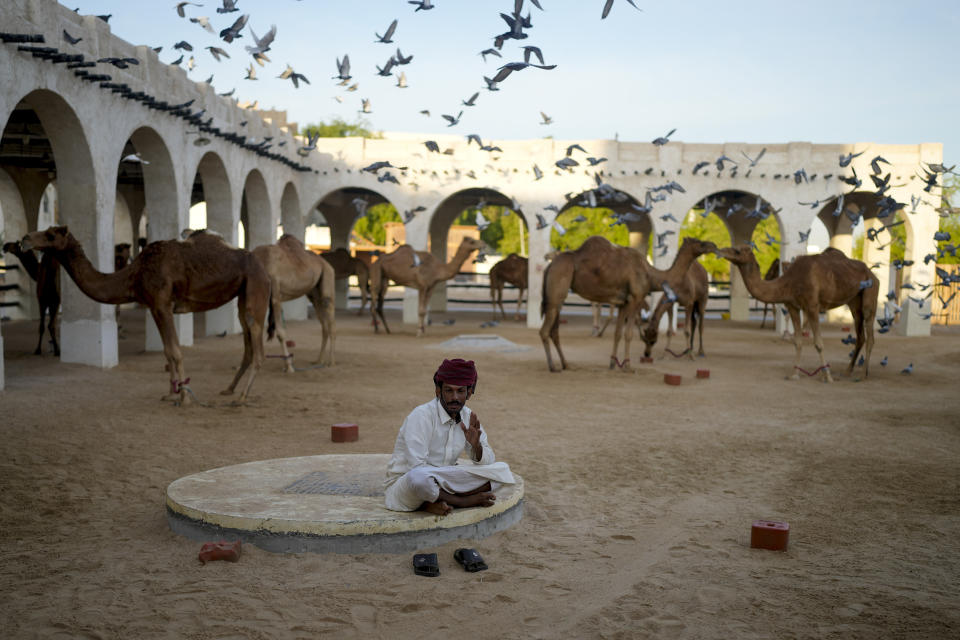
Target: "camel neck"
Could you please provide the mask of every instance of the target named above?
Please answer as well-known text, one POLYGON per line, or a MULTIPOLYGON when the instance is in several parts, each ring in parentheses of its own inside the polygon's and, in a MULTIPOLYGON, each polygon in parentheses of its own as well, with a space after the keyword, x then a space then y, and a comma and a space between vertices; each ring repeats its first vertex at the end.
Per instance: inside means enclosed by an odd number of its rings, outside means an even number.
POLYGON ((109 304, 117 304, 136 301, 132 293, 132 289, 128 275, 132 272, 133 265, 129 265, 117 272, 109 274, 98 271, 88 259, 79 243, 74 240, 65 249, 53 252, 57 259, 84 294, 98 302, 109 304))
POLYGON ((458 249, 452 260, 445 265, 445 273, 446 279, 452 278, 459 273, 460 269, 472 250, 462 246, 458 248, 458 249))
POLYGON ((34 252, 30 250, 25 251, 21 250, 14 251, 14 253, 20 261, 29 276, 35 281, 39 279, 39 264, 34 252))
POLYGON ((754 261, 743 264, 737 264, 745 285, 751 295, 759 301, 767 303, 779 303, 787 300, 783 292, 781 277, 770 280, 764 280, 761 276, 758 264, 754 261))
POLYGON ((693 252, 684 250, 681 248, 668 270, 661 270, 654 267, 644 256, 644 261, 647 262, 649 272, 654 281, 654 285, 658 287, 666 280, 672 287, 676 288, 685 276, 687 271, 692 263, 695 259, 693 252))

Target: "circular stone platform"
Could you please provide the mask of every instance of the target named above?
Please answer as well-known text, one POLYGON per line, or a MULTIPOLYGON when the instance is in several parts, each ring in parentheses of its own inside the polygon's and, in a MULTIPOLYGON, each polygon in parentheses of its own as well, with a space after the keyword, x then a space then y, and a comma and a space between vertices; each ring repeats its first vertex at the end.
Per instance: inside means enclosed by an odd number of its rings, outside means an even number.
POLYGON ((496 334, 463 334, 442 343, 429 345, 429 348, 446 350, 450 352, 465 351, 492 351, 502 353, 527 352, 531 347, 517 344, 496 334))
POLYGON ((166 502, 168 523, 174 532, 195 540, 240 539, 272 552, 403 553, 435 546, 460 538, 479 539, 510 527, 522 518, 524 486, 522 478, 514 473, 517 484, 504 486, 496 491, 497 501, 493 507, 457 509, 447 516, 440 517, 422 512, 393 512, 384 507, 383 479, 390 456, 386 454, 322 455, 259 461, 215 469, 180 478, 168 485, 166 502))

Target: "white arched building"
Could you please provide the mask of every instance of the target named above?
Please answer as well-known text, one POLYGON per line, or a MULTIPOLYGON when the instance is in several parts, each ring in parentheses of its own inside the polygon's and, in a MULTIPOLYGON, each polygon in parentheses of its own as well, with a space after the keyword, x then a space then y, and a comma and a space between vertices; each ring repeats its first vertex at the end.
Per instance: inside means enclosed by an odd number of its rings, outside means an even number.
MULTIPOLYGON (((819 145, 801 142, 778 144, 655 144, 596 140, 559 141, 546 139, 497 143, 502 151, 486 152, 459 137, 434 138, 447 153, 433 153, 416 137, 324 139, 305 158, 296 152, 303 142, 293 136, 280 114, 243 109, 205 84, 192 82, 179 67, 163 64, 148 46, 134 46, 113 36, 107 24, 93 16, 81 16, 51 0, 7 0, 0 8, 5 41, 0 46, 0 121, 3 139, 0 157, 0 211, 4 240, 13 240, 37 228, 43 192, 56 181, 60 224, 68 225, 98 269, 112 272, 116 211, 123 212, 118 230, 129 224, 130 236, 154 240, 174 238, 187 226, 190 205, 206 202, 208 226, 236 245, 241 221, 250 247, 275 241, 278 226, 302 238, 309 214, 319 207, 330 226, 333 247, 345 246, 357 217, 356 197, 372 203, 389 201, 400 211, 426 207, 406 225, 407 242, 445 257, 446 235, 455 217, 480 200, 512 207, 528 223, 530 264, 529 309, 539 309, 544 255, 550 251, 550 227, 537 228, 535 214, 553 221, 548 206, 566 207, 568 196, 594 190, 597 178, 630 197, 611 208, 626 212, 652 188, 676 180, 682 187, 630 225, 632 243, 642 247, 655 233, 664 237, 669 249, 655 263, 668 267, 677 250, 677 233, 683 214, 706 199, 724 195, 719 213, 741 209, 724 218, 733 243, 748 242, 758 218, 748 215, 760 197, 779 222, 784 260, 807 252, 801 236, 818 217, 830 233, 831 245, 850 253, 852 223, 847 215, 834 216, 835 202, 815 209, 798 203, 823 201, 843 193, 850 209, 862 215, 868 228, 881 226, 882 203, 870 179, 870 158, 882 154, 891 177, 888 195, 905 206, 907 237, 904 282, 932 283, 934 269, 921 258, 934 250, 938 218, 919 172, 926 164, 942 162, 941 144, 887 145, 868 143, 819 145), (554 165, 574 142, 607 161, 597 167, 562 170, 554 165), (362 167, 384 159, 405 170, 391 170, 399 183, 383 182, 362 167), (123 69, 90 62, 105 57, 136 57, 141 63, 123 69), (867 150, 846 168, 838 166, 841 155, 867 150), (63 29, 84 39, 74 47, 62 42, 63 29), (740 163, 719 171, 714 161, 724 155, 740 163), (854 173, 866 182, 857 189, 841 181, 854 173), (755 157, 764 146, 767 153, 749 169, 742 153, 755 157), (132 152, 149 163, 120 162, 132 152), (694 175, 697 163, 710 163, 694 175), (672 212, 677 221, 660 217, 672 212)), ((109 368, 118 363, 117 330, 113 309, 88 299, 65 277, 61 331, 62 360, 109 368)), ((895 330, 907 335, 929 335, 929 323, 907 299, 895 330)), ((206 333, 239 332, 234 309, 229 306, 206 313, 206 333)), ((747 317, 748 296, 734 269, 730 313, 735 320, 747 317)), ((192 342, 192 316, 178 316, 178 330, 184 345, 192 342)), ((415 291, 406 292, 403 320, 416 322, 415 291)), ((866 261, 889 264, 882 251, 868 245, 866 261)), ((147 349, 161 348, 152 322, 148 322, 147 349)), ((882 292, 889 290, 889 269, 876 269, 882 292)), ((305 303, 290 306, 291 317, 306 317, 305 303)), ((539 327, 539 317, 529 313, 528 326, 539 327)), ((446 304, 442 294, 433 308, 446 304)))

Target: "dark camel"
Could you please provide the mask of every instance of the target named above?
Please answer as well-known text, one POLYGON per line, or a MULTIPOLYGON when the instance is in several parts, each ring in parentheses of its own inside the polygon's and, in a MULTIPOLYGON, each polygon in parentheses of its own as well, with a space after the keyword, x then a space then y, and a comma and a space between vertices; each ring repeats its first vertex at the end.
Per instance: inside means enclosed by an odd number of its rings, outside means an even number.
POLYGON ((334 364, 334 344, 336 335, 334 302, 335 292, 335 269, 321 256, 306 249, 300 239, 285 233, 274 245, 263 245, 255 248, 252 253, 264 267, 271 281, 271 295, 272 315, 276 320, 276 334, 282 348, 286 372, 294 372, 293 355, 289 353, 280 303, 306 295, 313 305, 318 320, 322 328, 322 342, 318 359, 314 364, 329 366, 334 364), (330 347, 327 351, 328 338, 330 347))
POLYGON ((857 339, 847 371, 848 376, 853 372, 860 350, 864 349, 864 377, 868 376, 869 359, 874 341, 873 326, 876 314, 879 282, 863 262, 847 258, 841 251, 830 247, 820 254, 799 256, 781 277, 768 281, 762 280, 754 252, 748 245, 718 249, 718 254, 737 266, 750 293, 759 301, 784 304, 789 312, 794 328, 795 361, 789 379, 799 379, 802 334, 801 330, 801 311, 811 331, 820 362, 819 370, 825 383, 834 381, 823 354, 823 344, 820 332, 819 312, 844 305, 848 306, 853 316, 857 339))
POLYGON ((549 369, 555 372, 568 367, 559 342, 559 313, 568 291, 572 290, 589 301, 618 307, 617 322, 610 362, 611 370, 615 365, 629 370, 629 354, 635 317, 647 294, 652 291, 661 290, 664 282, 676 289, 690 265, 699 255, 717 250, 713 243, 686 238, 670 268, 665 271, 654 268, 638 250, 617 246, 600 236, 591 236, 577 250, 560 252, 553 260, 544 274, 541 312, 544 318, 540 331, 549 369), (550 348, 551 339, 560 357, 560 369, 554 368, 550 348), (623 362, 617 359, 618 347, 622 337, 625 347, 623 362))
POLYGON ((231 395, 244 373, 250 370, 238 402, 244 403, 263 360, 263 328, 270 301, 270 280, 265 270, 249 251, 230 247, 216 234, 196 232, 184 241, 159 241, 148 244, 131 263, 115 273, 103 273, 96 270, 66 225, 27 234, 21 242, 24 248, 41 250, 55 256, 84 294, 103 304, 141 303, 149 308, 160 333, 170 374, 170 393, 162 398, 178 400, 182 407, 190 403, 181 350, 173 321, 173 313, 206 312, 239 297, 238 311, 244 338, 244 356, 235 377, 223 395, 231 395))
POLYGON ((489 271, 491 300, 493 305, 493 319, 497 320, 497 308, 498 304, 503 318, 507 318, 502 303, 503 291, 506 283, 511 284, 519 289, 515 320, 521 320, 520 310, 522 306, 524 293, 528 286, 528 259, 520 256, 514 252, 494 265, 489 271))
MULTIPOLYGON (((686 354, 690 359, 694 359, 693 351, 694 333, 699 328, 699 347, 698 356, 704 356, 703 341, 704 314, 709 300, 709 279, 706 269, 698 262, 692 262, 679 286, 673 288, 678 303, 685 309, 685 319, 684 332, 689 338, 686 354)), ((658 337, 658 330, 661 318, 665 312, 669 315, 671 327, 673 316, 673 302, 664 295, 651 315, 647 325, 641 336, 645 343, 645 357, 649 357, 658 337)), ((669 349, 672 330, 667 330, 667 349, 669 349)))
POLYGON ((367 304, 369 293, 369 267, 365 261, 357 257, 351 256, 348 250, 343 248, 333 250, 319 254, 334 268, 336 280, 347 279, 351 276, 357 277, 361 298, 361 305, 356 314, 361 315, 367 304))
POLYGON ((483 241, 470 237, 465 237, 461 242, 452 260, 445 264, 428 252, 414 250, 410 245, 402 245, 393 252, 382 257, 373 264, 370 271, 371 293, 371 312, 376 333, 379 332, 379 322, 383 322, 386 332, 391 333, 383 315, 383 303, 390 280, 399 285, 416 288, 418 292, 418 311, 419 321, 417 334, 418 338, 424 334, 427 309, 435 286, 440 282, 452 279, 458 272, 471 253, 483 247, 483 241))
POLYGON ((19 260, 28 274, 36 283, 36 295, 39 305, 40 315, 38 333, 38 342, 34 354, 42 356, 42 350, 45 321, 45 315, 48 319, 47 325, 55 356, 60 356, 60 350, 56 334, 56 322, 61 300, 59 264, 54 256, 44 254, 39 262, 33 251, 23 249, 19 242, 10 242, 3 245, 3 251, 15 255, 19 260))

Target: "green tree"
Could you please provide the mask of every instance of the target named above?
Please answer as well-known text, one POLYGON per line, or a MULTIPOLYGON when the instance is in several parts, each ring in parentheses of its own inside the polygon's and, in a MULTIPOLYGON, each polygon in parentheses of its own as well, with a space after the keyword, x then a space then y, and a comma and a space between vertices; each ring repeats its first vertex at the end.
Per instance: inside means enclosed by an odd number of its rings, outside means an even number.
MULTIPOLYGON (((680 240, 687 237, 713 242, 719 247, 729 246, 731 242, 730 235, 723 221, 715 213, 704 217, 702 208, 690 210, 682 223, 679 236, 680 240)), ((729 280, 730 264, 727 260, 713 254, 706 254, 700 257, 700 261, 707 271, 711 280, 729 280)))
POLYGON ((938 257, 936 261, 939 264, 960 264, 960 258, 946 251, 948 245, 955 247, 960 246, 960 209, 956 208, 960 205, 957 201, 960 196, 960 177, 951 174, 944 181, 942 192, 939 231, 949 233, 951 239, 938 242, 938 257))
POLYGON ((566 230, 563 236, 554 228, 550 231, 551 246, 558 250, 574 250, 580 247, 586 239, 592 236, 602 236, 614 244, 625 246, 629 246, 629 231, 624 224, 614 225, 615 220, 613 211, 607 208, 591 208, 574 206, 567 209, 557 217, 557 222, 566 230), (586 220, 574 221, 581 216, 586 220))
POLYGON ((761 273, 765 274, 774 261, 780 257, 780 236, 779 225, 772 215, 758 223, 754 229, 751 239, 756 246, 755 253, 761 273))
POLYGON ((307 125, 301 129, 301 135, 314 135, 319 134, 320 138, 343 137, 356 137, 373 138, 378 139, 383 137, 381 132, 375 132, 370 129, 370 123, 363 119, 359 119, 354 123, 350 123, 338 117, 333 119, 329 123, 321 122, 307 125))
POLYGON ((386 235, 384 223, 393 221, 397 222, 402 221, 394 205, 388 202, 374 205, 367 208, 366 215, 359 218, 353 228, 353 232, 376 245, 384 245, 386 241, 386 235))

